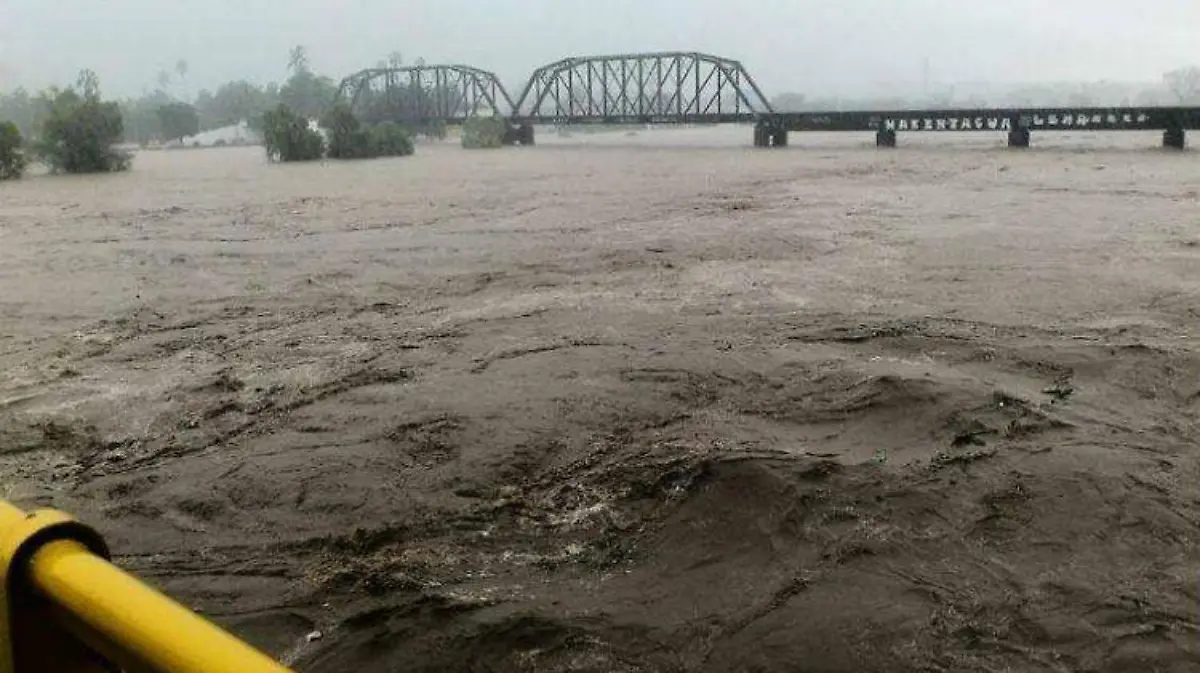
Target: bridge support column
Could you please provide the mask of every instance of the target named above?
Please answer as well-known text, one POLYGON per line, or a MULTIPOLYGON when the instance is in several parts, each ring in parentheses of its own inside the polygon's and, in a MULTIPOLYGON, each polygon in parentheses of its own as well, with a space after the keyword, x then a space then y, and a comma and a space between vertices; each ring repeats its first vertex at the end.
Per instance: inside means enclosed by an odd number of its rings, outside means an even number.
POLYGON ((504 140, 504 144, 509 145, 531 146, 535 144, 534 129, 532 125, 523 123, 521 124, 510 124, 504 140))
POLYGON ((897 145, 897 135, 895 129, 881 129, 877 131, 876 138, 876 146, 882 148, 895 148, 897 145))
POLYGON ((1180 127, 1172 127, 1164 131, 1163 136, 1163 148, 1183 150, 1186 146, 1186 133, 1184 129, 1180 127))
POLYGON ((535 136, 534 127, 529 124, 522 124, 517 127, 515 135, 516 142, 522 146, 531 146, 535 145, 535 136))
POLYGON ((754 134, 754 146, 763 148, 774 147, 787 147, 789 139, 789 131, 784 127, 767 122, 760 122, 755 125, 754 134))
POLYGON ((1030 128, 1019 126, 1014 119, 1013 126, 1008 134, 1008 146, 1011 148, 1030 148, 1031 136, 1030 128))

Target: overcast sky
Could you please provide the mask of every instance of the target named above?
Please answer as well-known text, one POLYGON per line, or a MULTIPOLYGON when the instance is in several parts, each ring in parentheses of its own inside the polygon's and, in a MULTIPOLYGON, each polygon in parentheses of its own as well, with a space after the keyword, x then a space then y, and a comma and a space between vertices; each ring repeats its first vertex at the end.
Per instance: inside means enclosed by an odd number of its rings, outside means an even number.
POLYGON ((957 81, 1156 80, 1164 70, 1200 62, 1200 0, 305 0, 0 0, 0 88, 71 82, 79 68, 93 67, 110 95, 133 95, 152 85, 158 72, 184 58, 190 71, 185 87, 191 93, 240 76, 261 82, 285 78, 288 49, 297 43, 307 46, 314 68, 335 78, 377 62, 393 51, 429 62, 463 62, 497 72, 510 90, 519 88, 532 68, 564 56, 657 50, 701 50, 741 60, 770 95, 796 90, 810 94, 866 94, 882 82, 920 88, 926 57, 934 83, 957 81))

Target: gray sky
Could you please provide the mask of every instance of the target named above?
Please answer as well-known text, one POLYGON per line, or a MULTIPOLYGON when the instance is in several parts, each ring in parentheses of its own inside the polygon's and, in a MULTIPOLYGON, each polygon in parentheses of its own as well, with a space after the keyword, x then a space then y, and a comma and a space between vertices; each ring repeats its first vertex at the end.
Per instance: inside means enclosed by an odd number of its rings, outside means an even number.
POLYGON ((933 81, 1157 80, 1164 70, 1200 62, 1200 0, 341 0, 0 0, 0 88, 71 82, 79 68, 93 67, 110 95, 135 95, 153 83, 157 72, 184 58, 189 63, 188 94, 240 76, 261 82, 284 78, 289 47, 307 45, 315 69, 338 78, 399 50, 409 62, 419 56, 430 62, 461 62, 496 71, 510 90, 519 90, 531 69, 564 56, 650 50, 701 50, 741 60, 770 95, 789 92, 858 94, 880 87, 918 89, 922 80, 922 61, 928 57, 933 81))

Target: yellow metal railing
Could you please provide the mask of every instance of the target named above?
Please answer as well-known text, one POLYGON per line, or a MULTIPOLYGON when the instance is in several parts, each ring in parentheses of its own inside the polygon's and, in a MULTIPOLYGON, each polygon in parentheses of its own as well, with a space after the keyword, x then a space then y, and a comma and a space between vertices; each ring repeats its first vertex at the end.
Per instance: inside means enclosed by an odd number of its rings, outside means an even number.
POLYGON ((289 669, 108 562, 108 552, 99 534, 61 513, 48 510, 27 513, 0 499, 0 673, 74 673, 83 671, 141 673, 289 673, 289 669))

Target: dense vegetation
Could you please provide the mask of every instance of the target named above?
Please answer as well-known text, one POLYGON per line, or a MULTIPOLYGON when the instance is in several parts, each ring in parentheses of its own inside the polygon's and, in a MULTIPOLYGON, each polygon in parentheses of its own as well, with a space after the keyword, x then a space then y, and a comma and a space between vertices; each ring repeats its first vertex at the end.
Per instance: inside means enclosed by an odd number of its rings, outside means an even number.
POLYGON ((53 89, 43 94, 46 107, 35 149, 37 157, 54 172, 79 173, 111 172, 126 170, 130 163, 130 155, 115 147, 123 136, 123 119, 117 103, 102 100, 99 90, 99 82, 94 72, 84 70, 74 88, 53 89))
MULTIPOLYGON (((241 79, 224 83, 212 91, 202 90, 190 97, 187 91, 188 65, 180 60, 173 72, 161 72, 146 94, 118 101, 123 129, 121 142, 143 144, 175 140, 204 131, 245 122, 257 127, 264 114, 281 103, 309 118, 318 118, 335 98, 336 85, 330 77, 316 74, 309 66, 307 54, 303 47, 295 47, 289 56, 289 76, 282 84, 273 82, 262 85, 241 79)), ((26 138, 36 136, 46 116, 47 92, 32 94, 21 87, 9 92, 0 92, 0 120, 12 121, 26 138)))
POLYGON ((269 160, 286 162, 318 160, 325 155, 325 142, 320 133, 311 127, 308 119, 295 113, 282 103, 263 115, 263 142, 269 160))
POLYGON ((411 134, 402 126, 394 122, 382 122, 372 126, 370 130, 374 155, 380 157, 413 155, 415 149, 411 134))
POLYGON ((354 115, 348 106, 341 103, 331 108, 322 118, 321 124, 328 136, 328 157, 336 159, 356 159, 389 156, 405 156, 413 154, 414 146, 410 134, 401 126, 392 122, 385 122, 370 126, 364 126, 354 115))
MULTIPOLYGON (((337 85, 333 78, 318 73, 312 68, 307 51, 302 45, 288 52, 287 77, 282 83, 272 82, 261 85, 246 79, 229 81, 211 90, 201 90, 193 96, 188 94, 187 80, 190 70, 186 62, 180 60, 172 71, 161 71, 143 96, 118 101, 122 123, 122 142, 143 145, 174 142, 201 132, 244 123, 261 135, 268 112, 276 111, 279 105, 308 120, 323 119, 336 99, 337 85)), ((360 113, 367 122, 365 132, 373 136, 378 149, 377 156, 411 153, 411 136, 395 127, 370 123, 394 116, 395 108, 414 105, 404 97, 431 97, 431 91, 402 91, 380 100, 366 99, 360 113)), ((0 92, 0 120, 11 120, 26 139, 38 135, 47 111, 47 92, 33 94, 19 88, 7 93, 0 92)), ((410 130, 429 135, 445 135, 444 126, 436 123, 410 130)), ((399 53, 393 53, 375 67, 401 67, 404 63, 399 53)))
POLYGON ((183 138, 197 134, 200 130, 200 123, 198 114, 194 106, 181 102, 171 102, 161 106, 156 110, 162 138, 166 139, 182 141, 183 138))
POLYGON ((461 142, 462 146, 467 149, 498 148, 504 146, 509 130, 507 121, 499 117, 476 117, 467 120, 462 129, 461 142))
POLYGON ((333 159, 363 159, 390 156, 407 156, 413 154, 414 146, 410 134, 400 125, 388 122, 368 126, 361 123, 347 106, 339 104, 332 107, 321 117, 320 126, 325 132, 324 136, 316 130, 305 116, 280 103, 276 108, 265 114, 262 123, 265 148, 269 159, 280 162, 309 161, 327 157, 333 159))
POLYGON ((21 178, 27 163, 27 158, 24 151, 23 142, 20 132, 15 123, 11 122, 0 122, 0 181, 21 178))
POLYGON ((50 88, 33 97, 19 91, 8 99, 18 99, 23 107, 8 119, 0 119, 0 179, 20 178, 31 158, 37 158, 53 172, 74 173, 109 172, 125 170, 129 167, 130 156, 116 147, 123 137, 123 117, 116 102, 102 100, 96 73, 84 69, 74 85, 66 88, 50 88), (36 138, 31 143, 24 138, 36 138))

